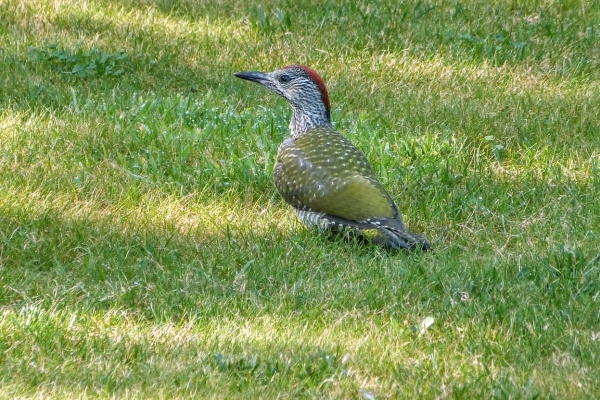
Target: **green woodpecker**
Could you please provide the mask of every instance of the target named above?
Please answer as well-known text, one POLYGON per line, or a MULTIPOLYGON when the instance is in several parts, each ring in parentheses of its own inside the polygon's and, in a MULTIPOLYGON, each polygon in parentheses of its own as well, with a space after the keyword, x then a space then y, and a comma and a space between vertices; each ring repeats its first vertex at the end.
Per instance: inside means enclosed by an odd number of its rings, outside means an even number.
POLYGON ((275 186, 285 201, 294 208, 300 220, 309 225, 315 225, 322 229, 376 230, 374 242, 392 249, 413 249, 430 250, 430 244, 422 237, 406 230, 396 204, 380 183, 365 155, 347 139, 335 130, 331 122, 330 103, 324 82, 314 70, 302 65, 292 65, 269 73, 253 71, 235 73, 236 77, 258 83, 286 99, 294 110, 289 127, 291 135, 280 145, 273 173, 275 186))

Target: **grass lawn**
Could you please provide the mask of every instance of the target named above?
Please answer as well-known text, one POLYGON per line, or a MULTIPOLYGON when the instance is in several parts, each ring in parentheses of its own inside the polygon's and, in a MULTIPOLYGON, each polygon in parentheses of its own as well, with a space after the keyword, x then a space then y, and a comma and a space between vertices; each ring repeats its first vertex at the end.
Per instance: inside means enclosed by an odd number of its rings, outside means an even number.
POLYGON ((596 1, 345 1, 45 0, 0 0, 0 398, 457 398, 600 398, 600 107, 600 4, 596 1), (238 70, 273 70, 297 62, 320 71, 329 88, 334 125, 366 153, 412 231, 425 234, 437 251, 429 254, 394 253, 330 240, 302 226, 277 193, 270 177, 278 146, 287 134, 290 107, 271 93, 232 76, 238 70))

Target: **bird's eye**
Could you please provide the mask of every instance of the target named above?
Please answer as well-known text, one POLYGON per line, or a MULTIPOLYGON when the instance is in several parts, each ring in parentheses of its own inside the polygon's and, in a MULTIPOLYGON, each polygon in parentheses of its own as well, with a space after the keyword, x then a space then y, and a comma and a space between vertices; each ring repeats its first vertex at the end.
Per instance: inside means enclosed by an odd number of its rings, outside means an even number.
POLYGON ((285 74, 279 77, 279 81, 282 83, 287 83, 291 81, 292 79, 289 75, 285 74))

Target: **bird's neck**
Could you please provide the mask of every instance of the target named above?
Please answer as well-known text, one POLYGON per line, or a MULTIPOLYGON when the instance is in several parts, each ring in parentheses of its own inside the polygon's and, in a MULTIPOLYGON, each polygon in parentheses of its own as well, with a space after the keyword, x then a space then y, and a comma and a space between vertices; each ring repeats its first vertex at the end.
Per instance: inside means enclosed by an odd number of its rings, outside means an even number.
POLYGON ((321 127, 332 128, 332 125, 329 111, 324 108, 316 113, 314 109, 307 113, 306 110, 300 108, 294 107, 292 116, 289 127, 292 137, 296 138, 310 130, 321 127))

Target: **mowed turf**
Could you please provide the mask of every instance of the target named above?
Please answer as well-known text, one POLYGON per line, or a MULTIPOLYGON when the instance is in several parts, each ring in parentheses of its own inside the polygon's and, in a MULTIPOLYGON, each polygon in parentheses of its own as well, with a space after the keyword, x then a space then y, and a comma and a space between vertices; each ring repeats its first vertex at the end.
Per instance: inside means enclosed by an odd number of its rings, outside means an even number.
POLYGON ((0 1, 0 398, 600 398, 600 117, 600 6, 597 2, 555 1, 258 2, 218 1, 0 1), (232 73, 242 70, 272 70, 298 62, 319 70, 329 88, 334 124, 366 154, 413 231, 425 234, 437 251, 427 254, 389 253, 375 247, 344 243, 304 228, 276 192, 270 176, 277 148, 287 133, 290 107, 265 89, 236 80, 232 73))

